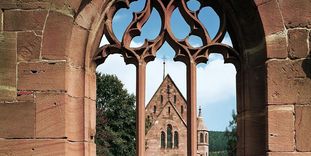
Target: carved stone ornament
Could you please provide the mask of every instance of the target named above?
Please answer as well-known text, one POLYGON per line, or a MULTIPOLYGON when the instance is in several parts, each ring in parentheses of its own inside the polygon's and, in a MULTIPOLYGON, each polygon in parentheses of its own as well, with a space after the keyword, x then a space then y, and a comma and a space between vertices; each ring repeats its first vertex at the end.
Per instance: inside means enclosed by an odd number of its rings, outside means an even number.
POLYGON ((112 20, 117 11, 122 8, 129 8, 130 3, 137 0, 117 0, 112 6, 105 16, 104 22, 104 32, 110 44, 100 47, 94 60, 99 64, 105 61, 108 55, 116 53, 122 54, 126 64, 132 64, 136 65, 142 62, 147 63, 155 59, 156 52, 161 48, 165 41, 174 49, 176 54, 173 60, 184 62, 187 66, 190 62, 201 63, 205 63, 208 59, 209 53, 219 53, 223 55, 226 63, 229 62, 237 65, 240 59, 238 52, 228 45, 221 43, 224 38, 226 31, 226 16, 221 6, 217 0, 198 0, 201 4, 200 9, 196 11, 191 11, 187 6, 187 2, 190 0, 146 0, 144 8, 141 12, 135 13, 133 15, 133 19, 125 31, 121 43, 116 37, 113 31, 112 24, 112 20), (145 40, 143 46, 136 48, 131 48, 130 44, 133 38, 137 36, 140 36, 142 27, 146 23, 150 16, 153 8, 154 8, 159 12, 161 19, 161 27, 159 35, 154 40, 145 40), (209 7, 213 8, 220 18, 220 27, 214 38, 211 38, 208 31, 200 21, 198 17, 199 11, 205 7, 209 7), (173 11, 178 8, 182 16, 190 27, 190 33, 185 39, 179 40, 174 36, 170 22, 173 11), (188 40, 191 35, 197 36, 202 39, 203 46, 199 47, 193 47, 190 45, 188 40))

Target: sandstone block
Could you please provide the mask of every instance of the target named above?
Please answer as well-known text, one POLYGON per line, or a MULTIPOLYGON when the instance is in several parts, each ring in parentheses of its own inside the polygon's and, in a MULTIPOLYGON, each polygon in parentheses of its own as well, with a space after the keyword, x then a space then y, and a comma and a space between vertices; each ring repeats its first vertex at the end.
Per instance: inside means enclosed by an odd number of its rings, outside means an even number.
POLYGON ((43 37, 42 58, 47 59, 62 59, 62 60, 66 59, 67 53, 67 49, 69 44, 73 23, 73 18, 64 14, 57 12, 51 11, 48 16, 45 29, 43 35, 43 37))
POLYGON ((21 61, 29 61, 35 59, 39 59, 40 56, 41 46, 42 37, 35 33, 37 32, 19 32, 17 36, 17 46, 18 60, 21 61))
POLYGON ((268 147, 269 151, 294 151, 294 106, 289 106, 285 105, 281 106, 277 105, 279 106, 269 106, 268 109, 268 147))
POLYGON ((18 102, 14 103, 1 103, 0 106, 0 134, 0 138, 25 138, 34 137, 35 125, 35 104, 32 102, 18 102))
POLYGON ((261 2, 261 5, 258 6, 258 8, 265 30, 265 35, 269 35, 278 32, 282 32, 284 29, 284 25, 283 23, 281 14, 276 0, 272 0, 268 1, 266 0, 265 2, 261 2))
POLYGON ((73 141, 84 141, 85 139, 85 118, 84 113, 88 111, 85 110, 84 99, 85 98, 81 98, 67 97, 66 102, 66 107, 65 105, 66 113, 66 133, 69 139, 73 141))
POLYGON ((266 36, 267 56, 269 58, 286 58, 288 55, 287 51, 286 40, 287 36, 286 35, 284 32, 278 32, 280 33, 273 34, 266 36))
POLYGON ((294 0, 279 0, 280 8, 282 12, 284 19, 286 27, 311 27, 311 1, 309 0, 298 0, 300 1, 294 0))
POLYGON ((63 93, 38 93, 34 96, 36 96, 35 100, 36 106, 36 137, 49 138, 61 138, 66 137, 65 130, 66 132, 65 117, 65 103, 66 105, 65 96, 67 96, 63 93))
POLYGON ((18 67, 18 89, 21 90, 55 90, 64 91, 65 89, 65 79, 66 63, 64 62, 59 62, 55 63, 51 62, 41 62, 37 63, 20 63, 18 67))
POLYGON ((311 135, 310 131, 311 127, 311 106, 309 105, 307 106, 296 106, 295 108, 296 118, 295 122, 296 136, 296 147, 298 151, 305 151, 310 152, 311 150, 311 143, 310 145, 311 139, 311 135))
POLYGON ((16 69, 16 33, 11 33, 4 32, 0 33, 0 59, 1 57, 0 66, 0 101, 5 100, 11 101, 15 99, 16 97, 16 90, 17 92, 16 85, 16 74, 17 76, 16 69))
POLYGON ((84 97, 85 93, 84 95, 85 76, 84 78, 85 74, 84 69, 78 69, 71 67, 67 67, 66 72, 66 88, 67 92, 70 96, 77 97, 84 97))
POLYGON ((289 57, 292 58, 303 58, 307 56, 309 52, 308 45, 307 40, 308 42, 308 30, 304 29, 294 29, 288 31, 288 42, 289 40, 288 49, 289 57))
POLYGON ((96 129, 96 101, 91 100, 87 98, 85 98, 85 109, 84 113, 85 119, 84 124, 86 129, 85 130, 85 140, 88 141, 94 141, 95 137, 96 129))
POLYGON ((8 10, 4 11, 4 30, 9 31, 13 31, 32 30, 42 30, 44 25, 45 20, 47 15, 47 11, 39 10, 8 10))
POLYGON ((268 156, 310 156, 311 154, 311 152, 270 152, 269 151, 268 156))
POLYGON ((48 139, 40 140, 20 139, 11 139, 9 140, 0 140, 0 155, 3 156, 9 155, 20 156, 62 156, 66 155, 66 140, 61 139, 57 139, 49 140, 48 139))
POLYGON ((89 33, 87 30, 83 29, 77 25, 73 25, 73 30, 71 38, 69 45, 68 56, 69 61, 72 66, 83 67, 84 67, 85 59, 85 53, 87 45, 87 41, 88 39, 89 33))
POLYGON ((311 104, 311 95, 310 97, 311 89, 311 80, 308 76, 311 74, 306 70, 310 67, 306 67, 306 64, 311 64, 311 59, 306 59, 302 60, 272 60, 267 62, 267 73, 268 97, 268 104, 297 104, 295 103, 303 104, 311 104))

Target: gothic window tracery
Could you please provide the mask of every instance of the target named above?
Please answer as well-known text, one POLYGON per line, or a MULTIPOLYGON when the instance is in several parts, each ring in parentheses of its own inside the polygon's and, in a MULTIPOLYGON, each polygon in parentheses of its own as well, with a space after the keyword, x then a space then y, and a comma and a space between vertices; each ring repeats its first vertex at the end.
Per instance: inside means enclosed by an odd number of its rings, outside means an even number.
POLYGON ((168 124, 170 125, 167 125, 167 148, 172 148, 173 147, 173 143, 172 139, 173 139, 172 129, 172 125, 168 124))
MULTIPOLYGON (((223 55, 226 63, 233 63, 239 71, 240 56, 238 52, 230 46, 222 43, 227 30, 227 18, 222 6, 217 0, 197 0, 201 5, 195 10, 188 8, 187 3, 190 0, 145 0, 145 7, 139 12, 135 12, 131 21, 125 30, 121 39, 118 39, 112 27, 112 22, 117 11, 123 8, 129 8, 131 3, 135 0, 115 0, 111 5, 110 9, 104 16, 104 34, 109 42, 109 44, 99 48, 94 58, 97 64, 103 63, 110 54, 118 53, 122 55, 126 64, 134 64, 137 69, 136 85, 137 87, 137 102, 136 106, 138 126, 137 131, 138 138, 144 138, 144 122, 145 116, 144 109, 146 73, 146 64, 155 59, 156 53, 166 41, 175 51, 174 61, 180 61, 186 64, 187 68, 187 100, 187 112, 195 112, 193 113, 188 113, 187 119, 188 131, 188 139, 196 139, 190 143, 196 142, 197 136, 196 124, 196 95, 196 65, 207 62, 209 54, 214 53, 219 53, 223 55), (153 39, 145 39, 144 43, 136 47, 131 47, 130 45, 134 38, 141 35, 143 26, 146 24, 153 10, 156 10, 160 16, 161 24, 159 34, 153 39), (198 16, 202 8, 210 7, 215 10, 220 20, 218 31, 213 36, 200 20, 198 16), (190 29, 189 33, 182 39, 177 38, 174 33, 171 25, 172 15, 175 10, 179 10, 181 15, 190 29), (202 44, 199 46, 191 46, 189 41, 193 35, 201 39, 202 44)), ((144 150, 144 139, 137 139, 139 147, 140 153, 144 150)), ((196 151, 196 145, 191 145, 187 150, 189 155, 195 155, 194 151, 196 151)), ((161 104, 163 104, 163 97, 161 94, 161 104)), ((181 113, 184 113, 182 108, 181 113)))
POLYGON ((178 148, 179 146, 179 138, 178 133, 176 130, 174 133, 174 148, 178 148))
POLYGON ((165 142, 165 132, 162 131, 161 134, 161 148, 165 148, 166 147, 165 142))

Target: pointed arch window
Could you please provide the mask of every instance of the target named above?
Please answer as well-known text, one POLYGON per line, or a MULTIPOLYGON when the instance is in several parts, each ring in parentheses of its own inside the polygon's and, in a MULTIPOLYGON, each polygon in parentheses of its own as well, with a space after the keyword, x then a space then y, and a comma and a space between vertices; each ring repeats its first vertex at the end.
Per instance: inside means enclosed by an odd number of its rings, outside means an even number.
POLYGON ((204 137, 203 133, 200 133, 200 143, 204 143, 204 137))
POLYGON ((205 143, 208 143, 208 134, 206 132, 205 137, 205 143))
POLYGON ((161 134, 161 148, 165 148, 166 144, 165 146, 165 132, 162 131, 161 134))
POLYGON ((170 125, 167 125, 167 148, 172 148, 173 146, 172 137, 173 139, 172 132, 172 125, 168 124, 170 125))
POLYGON ((154 113, 156 113, 157 109, 156 105, 155 107, 154 105, 153 112, 154 113))
POLYGON ((174 95, 174 103, 176 106, 177 99, 176 95, 174 95))
POLYGON ((181 114, 183 114, 184 110, 183 106, 181 106, 181 114))
MULTIPOLYGON (((135 18, 133 18, 124 31, 123 36, 121 40, 117 38, 112 26, 114 17, 120 9, 129 7, 130 3, 135 1, 123 0, 117 0, 111 3, 111 8, 105 13, 104 17, 105 21, 103 26, 105 35, 110 44, 105 45, 97 50, 93 59, 97 65, 104 62, 109 55, 116 53, 122 54, 126 63, 135 65, 137 70, 136 85, 137 89, 136 102, 137 100, 136 107, 137 114, 136 118, 137 122, 137 137, 143 138, 145 134, 144 132, 145 128, 144 122, 145 118, 144 108, 145 104, 145 93, 146 65, 147 63, 155 59, 156 53, 166 41, 175 51, 174 60, 184 62, 187 67, 187 94, 189 95, 189 99, 195 99, 196 95, 196 92, 192 92, 196 89, 196 81, 195 77, 196 71, 196 65, 200 63, 206 63, 210 53, 221 53, 225 58, 225 62, 231 62, 240 67, 240 54, 234 49, 228 45, 222 44, 223 41, 228 29, 227 26, 232 24, 226 24, 227 18, 221 4, 217 1, 209 2, 205 0, 199 0, 201 5, 198 11, 191 11, 187 6, 187 0, 173 0, 169 1, 165 0, 162 1, 158 0, 146 0, 145 7, 139 12, 134 13, 135 18), (142 30, 142 26, 146 23, 151 15, 153 8, 154 8, 160 13, 161 25, 159 35, 152 40, 146 39, 142 46, 134 48, 130 46, 131 42, 135 37, 140 36, 142 30), (202 42, 202 45, 198 47, 193 47, 188 41, 189 36, 182 39, 177 39, 172 30, 172 27, 169 21, 173 14, 175 9, 179 9, 190 28, 190 34, 200 38, 202 42), (198 17, 200 10, 205 7, 212 7, 219 16, 220 22, 218 30, 212 38, 209 34, 209 30, 205 27, 198 17)), ((137 140, 139 141, 137 150, 141 150, 136 153, 144 153, 145 147, 144 140, 137 140)), ((196 110, 196 100, 188 100, 187 105, 189 110, 196 110)), ((196 145, 191 145, 187 150, 189 155, 196 155, 196 145)), ((187 132, 189 141, 191 134, 197 134, 197 129, 189 129, 187 132)), ((196 117, 196 113, 191 113, 189 117, 191 121, 195 121, 196 117)), ((188 122, 189 127, 194 127, 198 125, 194 122, 188 122)), ((162 96, 161 102, 163 105, 163 98, 162 96)), ((168 98, 170 93, 168 91, 168 98)))
POLYGON ((179 138, 178 133, 176 130, 174 133, 174 148, 178 148, 179 144, 179 138))

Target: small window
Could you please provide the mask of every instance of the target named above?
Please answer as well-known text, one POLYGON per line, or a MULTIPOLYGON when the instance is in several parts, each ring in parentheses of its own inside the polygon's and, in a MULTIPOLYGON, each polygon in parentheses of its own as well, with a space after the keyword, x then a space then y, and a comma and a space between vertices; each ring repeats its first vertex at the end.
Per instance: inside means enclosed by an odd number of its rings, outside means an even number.
POLYGON ((168 112, 169 116, 170 114, 171 110, 170 112, 170 107, 168 107, 168 112))
POLYGON ((184 110, 183 106, 181 106, 181 114, 183 114, 184 110))
POLYGON ((174 103, 176 106, 177 99, 176 95, 174 95, 174 103))
POLYGON ((200 143, 204 143, 204 137, 203 133, 200 133, 200 143))
POLYGON ((157 109, 156 106, 154 106, 153 113, 156 113, 157 109))
POLYGON ((208 143, 208 134, 206 132, 205 137, 205 142, 208 143))
POLYGON ((161 134, 161 148, 165 148, 165 132, 162 131, 161 134))
POLYGON ((176 130, 174 133, 174 148, 178 148, 179 142, 178 133, 176 130))
POLYGON ((161 95, 160 98, 161 104, 163 104, 163 95, 161 95))
POLYGON ((172 133, 172 127, 169 123, 169 125, 167 125, 167 148, 172 148, 173 147, 172 136, 173 138, 172 133))

